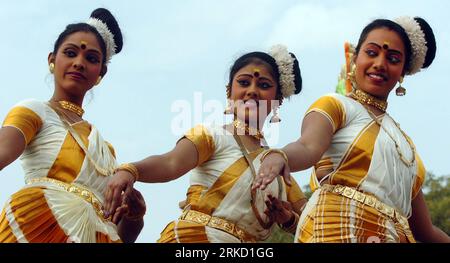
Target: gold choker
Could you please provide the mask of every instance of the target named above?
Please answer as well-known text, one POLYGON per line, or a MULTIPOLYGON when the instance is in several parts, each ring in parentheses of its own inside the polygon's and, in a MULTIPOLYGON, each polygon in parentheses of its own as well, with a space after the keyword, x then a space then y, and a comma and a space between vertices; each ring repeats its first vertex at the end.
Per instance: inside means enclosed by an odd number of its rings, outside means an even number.
POLYGON ((233 121, 233 125, 236 129, 240 129, 245 131, 245 135, 248 135, 253 137, 257 139, 257 140, 261 140, 264 137, 262 133, 258 129, 251 127, 247 124, 240 121, 236 119, 236 120, 233 121))
POLYGON ((59 101, 58 100, 59 105, 64 109, 68 110, 76 114, 80 117, 84 114, 84 110, 79 106, 71 102, 63 100, 59 101))
POLYGON ((349 92, 349 96, 353 98, 359 102, 363 104, 365 104, 373 106, 380 110, 380 111, 385 112, 388 104, 387 101, 381 100, 359 89, 354 89, 350 94, 349 92))

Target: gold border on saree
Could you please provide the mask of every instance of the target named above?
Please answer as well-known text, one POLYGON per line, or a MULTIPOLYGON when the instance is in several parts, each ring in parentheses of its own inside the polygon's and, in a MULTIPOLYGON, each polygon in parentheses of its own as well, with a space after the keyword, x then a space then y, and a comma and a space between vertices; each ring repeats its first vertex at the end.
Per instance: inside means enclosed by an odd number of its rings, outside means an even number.
POLYGON ((192 210, 185 210, 178 220, 190 221, 191 222, 221 230, 234 236, 241 240, 243 242, 254 242, 257 240, 253 236, 249 234, 244 230, 235 224, 224 219, 206 214, 198 211, 192 210))
POLYGON ((29 179, 25 182, 28 186, 33 184, 40 183, 50 183, 54 185, 63 190, 76 195, 80 197, 87 202, 91 204, 94 209, 99 217, 104 220, 110 220, 110 218, 105 219, 103 210, 102 209, 102 204, 98 198, 89 190, 83 187, 76 185, 63 182, 55 179, 43 177, 44 178, 35 178, 29 179))

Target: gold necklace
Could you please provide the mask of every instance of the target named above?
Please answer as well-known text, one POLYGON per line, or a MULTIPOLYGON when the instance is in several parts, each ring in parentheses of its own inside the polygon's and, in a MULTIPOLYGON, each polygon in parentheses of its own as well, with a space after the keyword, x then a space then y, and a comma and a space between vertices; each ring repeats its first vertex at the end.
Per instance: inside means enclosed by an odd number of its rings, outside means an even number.
POLYGON ((64 109, 68 110, 76 114, 80 117, 84 114, 84 110, 79 106, 74 103, 68 101, 62 100, 57 102, 59 103, 59 105, 64 109))
POLYGON ((399 145, 395 139, 394 138, 382 124, 380 120, 377 117, 368 107, 364 105, 369 114, 372 118, 385 132, 391 138, 395 145, 396 149, 397 152, 401 160, 407 167, 410 167, 414 164, 415 160, 415 153, 416 155, 415 146, 409 141, 408 137, 400 127, 399 124, 392 119, 389 114, 385 113, 385 114, 391 118, 395 125, 399 130, 402 134, 408 143, 411 149, 412 153, 412 158, 411 160, 407 160, 401 152, 400 149, 399 145))
POLYGON ((265 137, 263 135, 258 129, 251 127, 247 124, 240 121, 236 119, 236 120, 233 121, 233 125, 236 129, 240 129, 245 131, 245 135, 249 135, 257 139, 258 140, 260 140, 265 137))
POLYGON ((49 106, 53 108, 60 118, 61 120, 68 130, 68 131, 72 136, 83 151, 88 159, 94 166, 94 167, 100 175, 104 176, 108 176, 113 175, 116 168, 115 164, 113 163, 105 164, 110 167, 105 167, 105 168, 99 165, 93 158, 88 150, 84 144, 77 131, 72 127, 67 114, 63 111, 55 107, 51 106, 49 106))
POLYGON ((355 88, 350 94, 349 92, 349 96, 353 98, 362 104, 365 104, 373 106, 380 110, 380 111, 385 112, 388 104, 387 101, 381 100, 359 89, 355 88))

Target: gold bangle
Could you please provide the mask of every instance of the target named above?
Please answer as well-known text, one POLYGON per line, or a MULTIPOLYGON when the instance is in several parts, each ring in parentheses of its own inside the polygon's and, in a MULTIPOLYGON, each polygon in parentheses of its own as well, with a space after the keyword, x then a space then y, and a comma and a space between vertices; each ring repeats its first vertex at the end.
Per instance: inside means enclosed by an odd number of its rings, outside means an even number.
POLYGON ((275 152, 273 153, 278 153, 282 155, 283 159, 287 162, 285 163, 288 164, 288 157, 284 151, 280 149, 270 149, 268 150, 264 153, 260 159, 261 162, 263 162, 263 161, 269 154, 275 152))
POLYGON ((118 168, 116 168, 115 172, 122 170, 127 171, 132 174, 135 179, 135 181, 139 181, 138 180, 140 176, 139 172, 134 164, 130 163, 123 163, 125 164, 121 164, 118 168))

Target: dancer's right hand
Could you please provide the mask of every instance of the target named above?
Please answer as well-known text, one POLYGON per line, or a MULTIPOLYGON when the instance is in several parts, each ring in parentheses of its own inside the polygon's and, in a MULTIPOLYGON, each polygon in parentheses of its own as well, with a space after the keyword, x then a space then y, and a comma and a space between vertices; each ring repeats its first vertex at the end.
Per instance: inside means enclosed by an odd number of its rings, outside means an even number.
POLYGON ((261 165, 252 185, 252 189, 261 188, 259 189, 264 190, 277 176, 282 175, 287 185, 291 185, 290 176, 290 170, 289 166, 284 159, 281 154, 276 152, 273 152, 268 154, 261 164, 261 165))
POLYGON ((112 177, 108 183, 105 192, 104 213, 106 218, 113 216, 117 208, 121 205, 123 200, 126 200, 128 196, 132 193, 133 189, 133 185, 135 181, 135 177, 129 172, 125 170, 118 170, 112 177))

